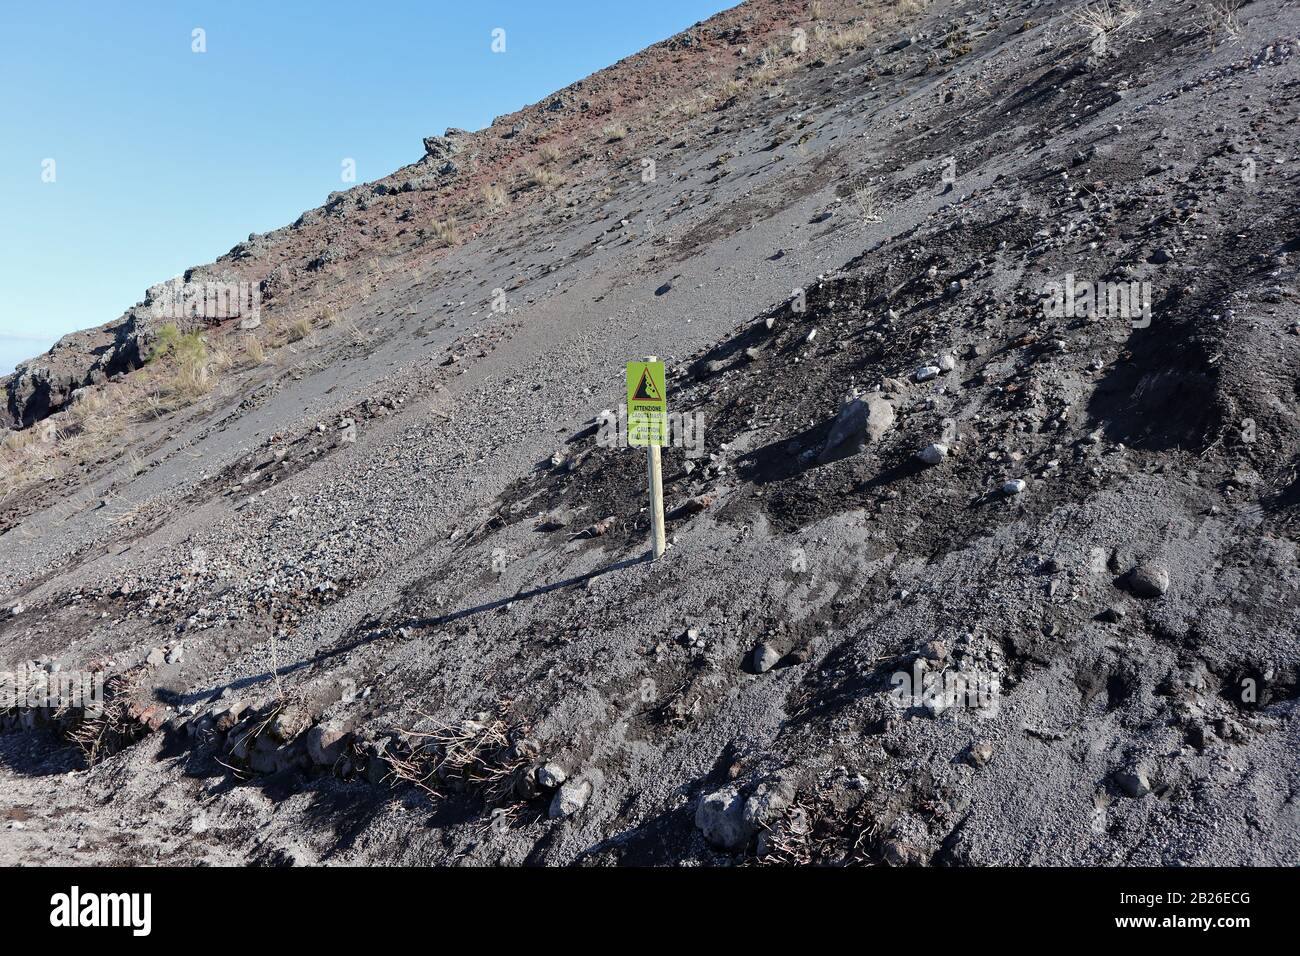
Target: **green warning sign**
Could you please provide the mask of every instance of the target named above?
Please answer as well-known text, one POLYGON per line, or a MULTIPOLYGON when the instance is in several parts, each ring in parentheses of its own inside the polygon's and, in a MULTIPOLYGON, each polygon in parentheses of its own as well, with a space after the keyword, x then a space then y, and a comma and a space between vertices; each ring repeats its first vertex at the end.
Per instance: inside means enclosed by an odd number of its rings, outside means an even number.
POLYGON ((666 413, 667 409, 664 364, 660 362, 628 362, 626 375, 627 389, 627 429, 629 446, 666 445, 666 413))

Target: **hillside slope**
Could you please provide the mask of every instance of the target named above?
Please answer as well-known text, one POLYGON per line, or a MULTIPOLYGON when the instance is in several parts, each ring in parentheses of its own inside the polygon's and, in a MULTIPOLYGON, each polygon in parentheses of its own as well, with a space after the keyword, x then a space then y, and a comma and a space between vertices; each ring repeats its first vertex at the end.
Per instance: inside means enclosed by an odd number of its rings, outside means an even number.
POLYGON ((420 162, 356 188, 184 278, 258 284, 261 324, 194 318, 169 331, 147 300, 115 323, 71 339, 10 377, 0 526, 0 669, 113 674, 109 721, 17 707, 0 718, 0 809, 23 826, 0 829, 0 862, 532 863, 1293 864, 1300 860, 1299 611, 1300 310, 1296 272, 1300 14, 1278 0, 1230 8, 1185 0, 1151 0, 1107 19, 1076 3, 877 3, 752 0, 480 131, 429 137, 420 162), (595 417, 622 401, 623 363, 651 354, 667 362, 670 408, 701 416, 702 448, 664 451, 671 550, 649 563, 643 453, 599 443, 595 417), (906 680, 928 672, 964 684, 904 700, 906 680))

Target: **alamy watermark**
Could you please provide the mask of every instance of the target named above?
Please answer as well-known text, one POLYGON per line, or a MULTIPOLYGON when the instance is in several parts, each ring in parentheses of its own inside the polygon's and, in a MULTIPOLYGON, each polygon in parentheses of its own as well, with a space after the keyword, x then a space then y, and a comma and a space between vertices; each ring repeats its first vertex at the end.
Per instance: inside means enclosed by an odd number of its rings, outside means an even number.
POLYGON ((67 893, 55 893, 50 899, 50 926, 57 928, 130 928, 134 937, 145 937, 151 934, 152 893, 140 893, 82 892, 79 886, 73 885, 67 893))
POLYGON ((1133 329, 1150 327, 1152 312, 1152 287, 1149 281, 1116 282, 1077 280, 1073 273, 1067 273, 1061 281, 1052 280, 1045 285, 1041 294, 1044 313, 1048 318, 1122 318, 1131 322, 1133 329))
MULTIPOLYGON (((696 458, 704 455, 704 417, 702 412, 667 412, 665 416, 666 446, 684 448, 688 458, 696 458)), ((597 444, 604 448, 616 448, 629 447, 628 436, 628 412, 626 404, 620 404, 617 413, 608 409, 602 411, 597 417, 597 444)))
POLYGON ((979 671, 933 670, 922 657, 914 662, 911 672, 899 671, 891 676, 891 697, 897 706, 904 709, 914 707, 927 709, 936 715, 952 709, 966 709, 974 711, 981 717, 994 717, 999 710, 1000 686, 997 674, 987 674, 979 671))
POLYGON ((182 320, 192 318, 212 321, 234 318, 259 318, 261 308, 260 284, 249 282, 186 282, 176 279, 152 290, 150 306, 155 319, 182 320))
POLYGON ((17 672, 0 672, 0 710, 45 708, 56 711, 81 710, 91 716, 97 716, 103 712, 105 697, 104 671, 61 671, 50 673, 29 663, 17 672))

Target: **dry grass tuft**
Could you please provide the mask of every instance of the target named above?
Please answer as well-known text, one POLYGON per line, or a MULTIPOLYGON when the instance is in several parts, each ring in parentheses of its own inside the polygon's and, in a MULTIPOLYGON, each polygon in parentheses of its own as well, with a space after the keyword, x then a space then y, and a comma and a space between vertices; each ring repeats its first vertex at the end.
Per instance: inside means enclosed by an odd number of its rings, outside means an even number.
POLYGON ((353 319, 349 318, 343 320, 342 327, 345 333, 352 342, 356 345, 365 345, 370 341, 369 337, 357 324, 353 319))
POLYGON ((769 45, 757 58, 758 67, 750 74, 750 82, 757 87, 766 87, 789 75, 800 67, 798 57, 791 55, 785 55, 789 52, 773 45, 769 45))
POLYGON ((558 174, 543 168, 537 168, 526 171, 526 181, 529 186, 538 187, 551 194, 564 184, 564 179, 558 174))
POLYGON ((289 324, 287 328, 288 341, 291 343, 307 340, 312 334, 312 327, 309 321, 304 318, 298 318, 289 324))
POLYGON ((873 32, 871 24, 865 21, 856 24, 845 26, 825 33, 823 39, 825 46, 832 51, 837 52, 847 49, 865 47, 869 42, 873 32))
POLYGON ((212 371, 218 376, 234 367, 238 361, 237 349, 233 347, 227 338, 223 337, 209 343, 210 362, 212 371))
POLYGON ((810 806, 797 801, 765 830, 759 846, 759 854, 747 861, 758 865, 795 866, 855 866, 878 865, 881 859, 881 827, 866 801, 851 810, 841 811, 827 801, 819 801, 810 806))
POLYGON ((900 0, 895 7, 895 14, 901 17, 907 17, 916 15, 925 11, 929 5, 929 0, 900 0))
POLYGON ((615 142, 623 140, 627 137, 629 132, 626 125, 619 123, 608 123, 602 129, 602 134, 605 138, 605 142, 615 142))
POLYGON ((266 360, 266 350, 261 338, 255 334, 245 334, 242 338, 242 348, 250 363, 255 366, 264 364, 266 360))
POLYGON ((158 398, 169 409, 179 408, 210 392, 215 385, 217 378, 206 341, 198 330, 182 334, 175 325, 168 324, 161 329, 147 363, 154 373, 155 391, 158 398))
POLYGON ((131 698, 141 685, 144 668, 135 668, 107 678, 105 682, 102 706, 88 707, 74 715, 74 723, 65 735, 81 752, 88 766, 92 766, 148 734, 148 727, 140 718, 140 711, 131 698))
POLYGON ((502 701, 494 713, 484 713, 456 724, 439 724, 431 731, 406 730, 401 733, 407 746, 404 754, 389 754, 387 758, 394 777, 411 783, 437 802, 451 793, 471 793, 480 796, 488 806, 510 808, 525 802, 537 752, 536 746, 528 738, 530 730, 526 724, 509 716, 511 701, 502 701))
POLYGON ((484 184, 481 191, 485 203, 490 210, 494 211, 506 208, 509 204, 509 198, 505 189, 497 184, 484 184))
POLYGON ((1199 21, 1203 32, 1213 40, 1223 36, 1235 43, 1239 43, 1245 38, 1245 28, 1240 17, 1240 10, 1244 4, 1243 0, 1211 0, 1203 6, 1199 21))
POLYGON ((1069 14, 1072 20, 1095 37, 1111 34, 1128 26, 1138 19, 1139 13, 1126 2, 1112 2, 1112 0, 1099 0, 1099 2, 1089 4, 1069 14))
POLYGON ((715 97, 704 90, 697 90, 690 94, 676 99, 668 108, 669 115, 675 114, 689 120, 712 108, 715 104, 715 97))
POLYGON ((849 197, 852 207, 864 222, 873 223, 883 222, 880 212, 878 200, 875 190, 867 186, 861 186, 854 189, 849 197))
POLYGON ((456 245, 460 239, 458 224, 454 216, 449 215, 445 218, 440 220, 436 219, 431 223, 430 231, 441 247, 451 247, 456 245))

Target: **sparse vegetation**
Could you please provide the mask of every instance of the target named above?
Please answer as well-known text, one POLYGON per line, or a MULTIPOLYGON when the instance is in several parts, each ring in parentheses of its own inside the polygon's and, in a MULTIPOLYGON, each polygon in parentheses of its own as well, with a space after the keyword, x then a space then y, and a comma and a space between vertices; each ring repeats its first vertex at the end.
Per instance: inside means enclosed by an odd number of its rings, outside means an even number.
POLYGON ((613 142, 620 141, 626 138, 629 132, 626 125, 619 123, 608 123, 602 129, 602 134, 604 135, 606 142, 613 142))
POLYGON ((824 34, 823 41, 826 47, 833 51, 838 52, 850 48, 863 47, 868 43, 873 31, 870 23, 863 21, 855 24, 828 31, 824 34))
POLYGON ((686 119, 692 119, 713 106, 714 102, 713 96, 703 90, 698 90, 690 94, 679 98, 672 103, 668 109, 669 114, 676 114, 686 119))
POLYGON ((1075 11, 1070 15, 1073 21, 1090 33, 1093 38, 1113 33, 1130 25, 1139 17, 1138 11, 1126 3, 1109 0, 1099 0, 1075 11))
POLYGON ((73 401, 67 413, 70 424, 79 429, 83 429, 97 417, 101 415, 107 404, 105 394, 101 389, 89 388, 75 394, 73 401))
POLYGON ((9 493, 29 482, 41 479, 49 472, 48 454, 52 449, 40 447, 36 437, 36 427, 9 432, 0 443, 0 498, 8 497, 9 493))
POLYGON ((266 350, 260 337, 255 334, 248 333, 242 337, 242 347, 245 354, 253 365, 260 365, 266 362, 266 350))
POLYGON ((125 467, 128 477, 135 477, 143 473, 146 469, 146 462, 135 449, 129 449, 126 455, 125 462, 125 467))
POLYGON ((160 330, 148 360, 151 371, 155 394, 169 409, 180 407, 208 393, 216 385, 216 375, 206 341, 198 329, 182 334, 175 325, 168 324, 160 330))
POLYGON ((702 108, 698 100, 693 97, 684 97, 674 102, 671 111, 678 114, 687 119, 693 118, 699 114, 702 108))
POLYGON ((302 341, 307 339, 312 334, 312 327, 306 318, 298 318, 290 323, 287 328, 288 340, 291 343, 302 341))
POLYGON ((883 220, 879 213, 877 197, 875 191, 869 186, 859 186, 853 190, 850 197, 851 205, 865 223, 878 223, 883 220))
POLYGON ((394 777, 414 785, 436 802, 453 792, 468 792, 478 795, 488 807, 505 807, 510 813, 526 800, 537 746, 529 740, 529 726, 509 716, 510 701, 502 701, 495 711, 453 724, 439 723, 430 731, 403 730, 406 746, 404 754, 389 754, 388 759, 394 777))
POLYGON ((66 736, 81 752, 88 766, 93 766, 146 734, 149 728, 141 719, 143 712, 130 698, 138 688, 141 675, 139 667, 107 678, 104 685, 104 699, 101 706, 95 709, 87 708, 75 715, 75 720, 66 736))
POLYGON ((1245 30, 1239 14, 1244 0, 1209 0, 1203 7, 1200 22, 1205 33, 1214 40, 1222 36, 1233 42, 1239 42, 1244 38, 1245 30))
POLYGON ((543 168, 536 168, 528 171, 526 175, 526 181, 530 186, 539 187, 548 193, 553 192, 564 184, 564 179, 558 174, 543 168))
POLYGON ((186 333, 170 323, 158 330, 144 367, 125 380, 80 388, 66 408, 31 427, 7 433, 0 443, 0 499, 38 482, 54 478, 97 457, 131 454, 129 434, 132 421, 149 416, 158 417, 188 405, 214 390, 223 372, 237 365, 242 350, 254 365, 266 359, 262 344, 254 335, 245 336, 237 349, 227 340, 208 341, 198 329, 186 333))
POLYGON ((784 51, 774 45, 770 45, 761 53, 757 59, 758 66, 750 76, 751 83, 759 87, 765 87, 788 75, 798 68, 799 62, 797 57, 785 55, 789 51, 784 51))
POLYGON ((165 325, 159 330, 148 358, 148 362, 154 362, 180 352, 189 351, 202 344, 198 332, 182 333, 175 324, 170 323, 165 325))
POLYGON ((129 430, 131 415, 142 407, 139 385, 109 384, 84 388, 66 409, 28 428, 5 433, 0 443, 0 499, 36 483, 55 478, 90 459, 112 454, 114 449, 129 446, 129 441, 123 437, 129 430))
POLYGON ((344 332, 355 345, 362 345, 368 343, 369 338, 353 319, 344 319, 342 325, 344 332))
POLYGON ((561 150, 556 146, 552 144, 548 144, 540 147, 537 153, 539 163, 543 166, 549 166, 558 163, 562 156, 561 150))
POLYGON ((218 376, 234 367, 238 360, 236 349, 232 347, 227 339, 224 337, 209 343, 210 366, 213 373, 218 376))
POLYGON ((505 208, 509 205, 509 199, 506 190, 498 184, 484 184, 481 190, 482 197, 489 210, 499 210, 505 208))
POLYGON ((432 223, 430 229, 431 233, 441 246, 448 247, 456 245, 459 240, 459 231, 457 221, 454 216, 449 215, 442 219, 435 219, 432 223))
POLYGON ((950 26, 944 38, 944 47, 950 56, 956 57, 964 55, 971 51, 971 46, 966 40, 965 25, 960 21, 954 21, 950 26))

